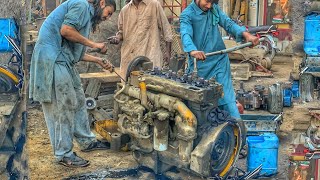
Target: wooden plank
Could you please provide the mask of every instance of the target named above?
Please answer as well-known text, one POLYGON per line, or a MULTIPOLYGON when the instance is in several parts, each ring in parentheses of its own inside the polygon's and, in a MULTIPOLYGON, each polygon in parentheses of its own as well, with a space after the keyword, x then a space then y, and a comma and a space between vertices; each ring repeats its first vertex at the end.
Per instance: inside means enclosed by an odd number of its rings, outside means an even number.
POLYGON ((42 4, 41 4, 43 8, 43 13, 46 18, 47 15, 47 9, 46 4, 46 0, 42 0, 42 4))
POLYGON ((241 0, 236 0, 235 8, 233 14, 232 19, 236 19, 238 16, 240 12, 241 0))
POLYGON ((112 117, 111 118, 112 111, 108 111, 101 108, 97 108, 89 112, 93 115, 94 119, 98 121, 103 120, 111 119, 112 117))
MULTIPOLYGON (((108 72, 110 71, 104 70, 103 72, 91 73, 86 73, 80 74, 80 78, 85 79, 98 79, 102 81, 103 82, 120 82, 121 79, 120 78, 117 74, 113 72, 113 73, 108 72)), ((119 68, 115 68, 115 70, 119 75, 119 68)))
POLYGON ((230 7, 230 11, 228 15, 230 17, 233 15, 235 3, 235 0, 230 0, 230 5, 229 3, 230 7))
POLYGON ((249 80, 250 76, 250 65, 246 63, 242 64, 231 64, 231 69, 232 79, 239 80, 249 80))
POLYGON ((244 24, 247 25, 248 25, 248 19, 249 5, 249 0, 245 0, 246 4, 245 15, 245 20, 244 24))
POLYGON ((251 71, 250 73, 250 77, 273 77, 273 74, 266 73, 257 71, 251 71))
POLYGON ((294 126, 293 130, 306 131, 310 125, 310 121, 309 123, 305 123, 297 122, 294 124, 294 126))
POLYGON ((96 101, 97 103, 97 107, 100 107, 108 109, 113 109, 113 105, 114 97, 113 99, 114 94, 108 94, 110 95, 106 95, 98 96, 96 101))
MULTIPOLYGON (((247 4, 246 1, 241 1, 240 15, 243 14, 247 13, 246 12, 246 8, 247 4)), ((240 19, 244 24, 245 22, 245 15, 243 16, 241 16, 240 19)))
POLYGON ((86 89, 85 94, 89 96, 89 97, 93 97, 94 98, 98 96, 100 89, 101 85, 101 81, 98 79, 91 79, 89 82, 89 83, 86 89))
POLYGON ((230 6, 230 1, 226 1, 224 2, 223 3, 223 7, 224 13, 228 15, 230 17, 231 12, 230 14, 231 11, 230 6))

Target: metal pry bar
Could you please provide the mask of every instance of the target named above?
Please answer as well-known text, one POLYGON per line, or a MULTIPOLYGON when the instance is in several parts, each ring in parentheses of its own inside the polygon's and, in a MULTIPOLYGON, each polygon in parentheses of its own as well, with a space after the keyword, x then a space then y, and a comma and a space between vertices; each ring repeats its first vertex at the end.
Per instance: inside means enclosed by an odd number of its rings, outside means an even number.
MULTIPOLYGON (((241 44, 241 45, 226 49, 218 51, 207 53, 206 52, 205 56, 211 56, 216 55, 223 54, 235 51, 241 49, 245 48, 246 47, 252 46, 252 42, 246 42, 248 43, 241 44)), ((259 39, 259 42, 262 42, 266 40, 266 39, 267 38, 263 37, 259 39)))

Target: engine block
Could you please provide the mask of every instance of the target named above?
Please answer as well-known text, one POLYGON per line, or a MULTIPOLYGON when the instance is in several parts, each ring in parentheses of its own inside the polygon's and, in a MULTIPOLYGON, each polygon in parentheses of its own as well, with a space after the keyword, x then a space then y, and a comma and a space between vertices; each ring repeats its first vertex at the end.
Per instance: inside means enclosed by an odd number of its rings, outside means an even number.
POLYGON ((242 131, 237 120, 231 117, 227 112, 223 111, 218 108, 218 100, 223 94, 222 89, 222 85, 218 84, 214 79, 206 80, 197 76, 174 72, 170 70, 165 71, 155 67, 153 70, 143 71, 132 71, 127 83, 119 83, 115 96, 114 111, 113 117, 118 123, 118 128, 121 133, 127 134, 131 137, 130 148, 133 152, 134 157, 139 163, 152 169, 157 173, 162 173, 174 166, 185 169, 198 175, 208 177, 217 175, 221 176, 225 176, 231 169, 236 160, 242 144, 242 131))

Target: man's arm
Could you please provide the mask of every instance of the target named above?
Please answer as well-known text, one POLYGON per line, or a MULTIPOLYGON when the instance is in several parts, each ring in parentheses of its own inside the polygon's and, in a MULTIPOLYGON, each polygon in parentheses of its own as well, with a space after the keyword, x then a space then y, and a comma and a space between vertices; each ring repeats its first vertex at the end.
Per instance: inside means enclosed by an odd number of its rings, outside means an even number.
POLYGON ((214 5, 213 9, 215 7, 219 15, 219 25, 225 29, 228 33, 233 35, 236 39, 237 43, 238 42, 242 41, 243 36, 242 35, 246 30, 246 28, 244 27, 242 27, 237 24, 222 11, 218 5, 214 5))
POLYGON ((75 28, 67 25, 62 25, 60 32, 63 37, 68 40, 73 42, 82 44, 83 45, 88 46, 92 48, 97 48, 101 49, 101 53, 103 51, 106 51, 106 48, 105 43, 97 43, 92 41, 87 38, 86 38, 79 33, 75 28))
POLYGON ((118 31, 115 36, 112 36, 108 38, 109 42, 112 44, 119 44, 121 40, 122 42, 123 38, 123 9, 122 9, 119 14, 118 19, 118 31))
POLYGON ((222 11, 218 5, 214 5, 214 8, 217 8, 217 10, 219 14, 219 25, 223 27, 228 33, 233 35, 236 39, 237 43, 238 42, 242 41, 243 37, 246 41, 247 42, 252 42, 253 44, 253 46, 255 46, 259 44, 259 40, 258 37, 252 35, 248 32, 247 32, 245 27, 244 26, 240 26, 237 24, 231 19, 222 11))
POLYGON ((84 2, 80 1, 71 4, 69 8, 68 6, 68 11, 64 18, 64 20, 62 26, 60 30, 60 34, 66 39, 73 42, 79 43, 92 48, 100 48, 102 53, 105 53, 107 49, 104 43, 96 43, 83 36, 78 32, 87 25, 89 21, 91 21, 89 14, 90 14, 88 4, 84 2))
POLYGON ((89 62, 93 62, 98 64, 103 68, 107 70, 112 71, 112 65, 108 62, 106 61, 102 58, 97 57, 87 54, 85 54, 82 59, 84 61, 89 62))
POLYGON ((186 12, 183 12, 180 17, 180 28, 181 38, 183 46, 184 51, 188 53, 192 56, 198 59, 204 60, 206 58, 204 52, 202 51, 198 51, 196 47, 193 42, 193 30, 191 18, 189 16, 186 12))

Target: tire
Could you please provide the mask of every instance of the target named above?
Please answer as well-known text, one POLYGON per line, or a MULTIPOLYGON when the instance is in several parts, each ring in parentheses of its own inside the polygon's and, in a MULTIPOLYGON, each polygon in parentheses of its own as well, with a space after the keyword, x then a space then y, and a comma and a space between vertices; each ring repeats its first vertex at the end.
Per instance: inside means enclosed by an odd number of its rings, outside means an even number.
POLYGON ((210 153, 210 172, 211 176, 214 176, 222 172, 222 171, 227 165, 230 160, 234 151, 235 147, 235 141, 234 134, 232 126, 229 125, 221 131, 219 135, 212 145, 210 153))
POLYGON ((17 92, 18 90, 17 86, 16 88, 16 83, 9 77, 4 74, 0 73, 0 92, 2 93, 6 93, 17 92))

